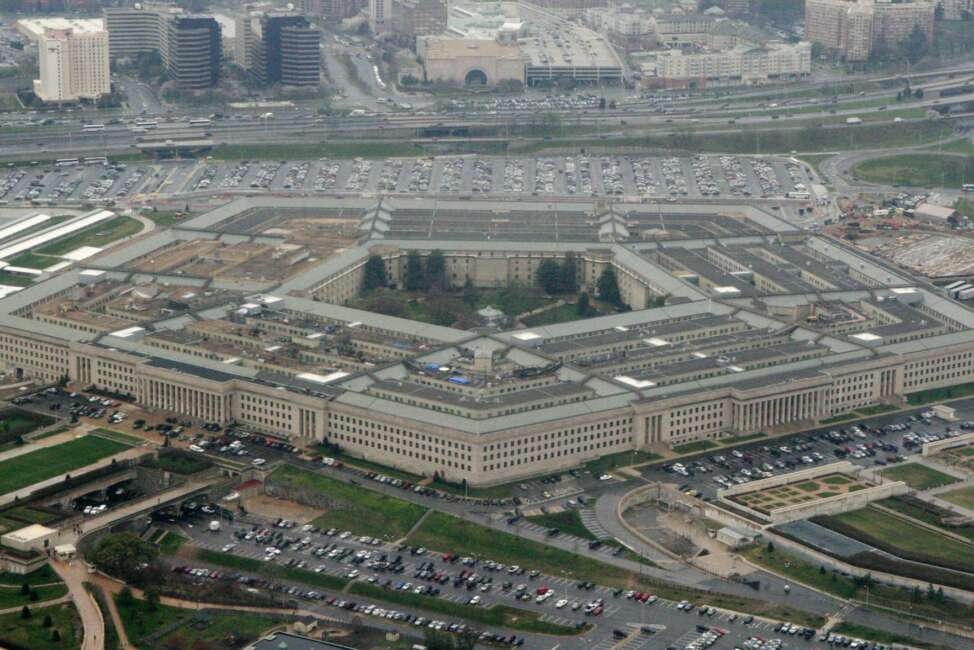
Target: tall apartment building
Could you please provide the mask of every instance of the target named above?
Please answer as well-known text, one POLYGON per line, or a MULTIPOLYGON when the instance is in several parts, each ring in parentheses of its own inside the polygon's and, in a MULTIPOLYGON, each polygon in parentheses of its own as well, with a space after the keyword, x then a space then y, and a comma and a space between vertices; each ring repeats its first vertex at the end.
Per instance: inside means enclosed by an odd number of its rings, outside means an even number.
POLYGON ((83 19, 44 18, 23 20, 18 23, 18 30, 36 44, 38 49, 39 77, 33 84, 34 93, 44 102, 67 102, 82 99, 96 99, 111 92, 108 36, 100 19, 83 19))
POLYGON ((925 0, 878 1, 874 0, 806 0, 805 37, 810 41, 836 51, 848 61, 863 61, 882 47, 894 47, 910 35, 915 27, 919 27, 927 37, 928 43, 933 41, 935 3, 925 0))
POLYGON ((392 0, 369 0, 368 9, 370 31, 375 34, 384 33, 387 29, 387 23, 392 19, 392 0))
POLYGON ((221 27, 213 17, 185 15, 169 5, 144 5, 136 7, 105 8, 105 20, 108 31, 109 49, 111 58, 129 57, 147 52, 158 51, 169 76, 180 89, 190 90, 210 87, 218 83, 222 54, 221 27))
POLYGON ((971 0, 939 0, 938 5, 942 10, 944 20, 959 20, 965 18, 965 14, 974 11, 974 2, 971 0))
POLYGON ((663 86, 670 87, 686 87, 691 85, 699 87, 730 85, 761 84, 788 79, 795 80, 807 77, 811 72, 811 43, 800 42, 795 44, 771 43, 764 46, 740 45, 729 50, 692 53, 677 49, 660 53, 657 62, 657 75, 663 86))
POLYGON ((415 47, 416 37, 440 34, 447 30, 448 4, 446 0, 393 0, 392 7, 393 20, 389 24, 391 31, 395 33, 400 41, 415 47))

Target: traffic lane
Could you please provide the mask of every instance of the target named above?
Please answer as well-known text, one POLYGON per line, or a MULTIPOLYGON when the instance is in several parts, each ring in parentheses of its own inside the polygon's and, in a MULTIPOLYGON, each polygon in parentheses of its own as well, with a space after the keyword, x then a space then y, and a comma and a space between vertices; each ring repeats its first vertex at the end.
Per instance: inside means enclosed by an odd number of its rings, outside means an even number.
MULTIPOLYGON (((313 559, 313 549, 335 537, 303 532, 298 528, 283 531, 286 536, 313 538, 313 543, 302 551, 283 549, 276 563, 305 560, 308 564, 307 570, 321 570, 332 575, 343 576, 354 570, 360 571, 359 580, 367 580, 373 574, 379 583, 389 579, 394 584, 409 582, 415 586, 438 584, 414 576, 420 565, 432 564, 434 572, 446 572, 454 576, 461 571, 472 571, 495 580, 490 588, 454 586, 452 580, 439 586, 441 593, 440 598, 463 604, 474 596, 479 596, 483 605, 502 604, 538 612, 547 620, 565 625, 587 622, 599 623, 600 627, 624 628, 628 626, 657 624, 677 634, 696 629, 696 625, 719 626, 729 631, 729 638, 742 640, 755 633, 767 633, 775 627, 773 622, 759 620, 744 625, 745 615, 719 610, 709 615, 701 615, 700 608, 688 613, 677 609, 678 602, 661 599, 654 604, 643 604, 632 598, 613 595, 614 590, 599 586, 591 590, 579 590, 574 581, 552 576, 511 576, 502 571, 490 571, 483 561, 472 565, 445 561, 441 555, 432 552, 419 556, 402 552, 404 570, 399 575, 370 570, 365 563, 351 562, 353 554, 340 561, 313 559), (596 597, 605 601, 603 614, 599 617, 583 616, 581 608, 596 597), (555 594, 541 605, 534 600, 538 589, 550 589, 555 594), (519 581, 530 595, 527 601, 514 598, 519 581), (510 589, 501 589, 502 581, 513 583, 510 589), (554 606, 563 599, 570 601, 561 608, 554 606)), ((251 548, 235 536, 233 531, 241 530, 250 531, 253 526, 274 528, 272 522, 257 519, 255 523, 239 523, 224 525, 217 533, 205 532, 205 528, 196 527, 185 530, 199 546, 221 551, 231 544, 236 545, 227 552, 252 558, 265 556, 258 548, 264 544, 255 542, 251 548)), ((385 552, 390 560, 399 552, 389 544, 376 547, 359 542, 357 537, 353 536, 333 543, 358 551, 385 552)), ((666 637, 654 637, 661 641, 666 637)))
MULTIPOLYGON (((887 456, 894 455, 909 457, 915 454, 903 446, 903 438, 912 431, 918 433, 930 433, 943 432, 950 424, 935 420, 928 425, 922 421, 909 423, 905 430, 888 433, 882 436, 866 434, 865 438, 854 437, 847 442, 837 444, 821 439, 823 435, 832 431, 847 430, 857 423, 864 423, 873 429, 907 422, 909 416, 918 414, 928 409, 924 407, 894 414, 890 414, 818 428, 803 432, 751 442, 728 449, 715 449, 674 460, 688 467, 697 467, 689 477, 666 471, 662 468, 669 463, 660 463, 640 468, 641 475, 650 480, 680 484, 685 489, 697 489, 706 498, 715 498, 719 485, 712 480, 715 475, 736 475, 742 470, 751 470, 765 463, 775 465, 775 475, 783 475, 807 467, 807 463, 798 462, 792 467, 782 471, 776 464, 788 460, 793 462, 813 453, 820 453, 824 458, 814 465, 845 460, 864 466, 875 466, 877 460, 884 462, 887 456), (877 452, 876 456, 857 458, 847 455, 840 458, 836 450, 866 443, 881 443, 892 444, 899 448, 897 452, 877 452), (714 463, 713 458, 723 456, 727 462, 722 466, 714 463), (780 452, 782 446, 793 449, 791 453, 780 452), (797 445, 808 446, 807 450, 794 450, 797 445), (701 462, 706 466, 706 472, 698 469, 701 462), (747 462, 742 456, 750 456, 752 462, 747 462)), ((961 421, 974 419, 974 400, 965 400, 953 404, 961 421)))

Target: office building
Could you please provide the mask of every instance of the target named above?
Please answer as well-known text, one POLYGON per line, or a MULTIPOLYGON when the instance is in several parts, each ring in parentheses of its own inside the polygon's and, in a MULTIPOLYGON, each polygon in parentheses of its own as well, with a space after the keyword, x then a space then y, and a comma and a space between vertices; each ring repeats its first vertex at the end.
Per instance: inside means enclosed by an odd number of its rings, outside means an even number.
POLYGON ((369 0, 368 9, 369 26, 370 30, 373 34, 380 34, 388 30, 387 22, 391 20, 392 16, 392 0, 369 0))
POLYGON ((18 28, 38 46, 39 79, 34 80, 33 89, 36 96, 46 102, 74 102, 82 99, 95 100, 111 92, 108 36, 101 20, 75 19, 68 20, 58 18, 20 21, 18 28))
POLYGON ((749 45, 739 45, 728 50, 692 52, 676 49, 660 53, 657 58, 657 77, 663 87, 693 87, 697 88, 733 85, 750 85, 799 80, 811 75, 811 44, 806 41, 794 44, 780 43, 769 43, 763 46, 749 45))
POLYGON ((880 2, 875 0, 806 0, 805 39, 836 52, 849 62, 864 61, 877 52, 894 48, 906 39, 917 27, 923 32, 929 43, 933 43, 935 4, 926 0, 908 0, 880 2))
POLYGON ((131 57, 154 51, 159 53, 169 77, 182 91, 208 88, 218 83, 222 56, 222 40, 220 24, 215 18, 207 16, 189 16, 168 5, 144 5, 132 7, 104 9, 109 39, 109 49, 111 58, 131 57))
POLYGON ((237 46, 234 58, 236 64, 249 72, 263 85, 280 84, 291 86, 318 86, 320 78, 321 52, 320 45, 321 37, 319 29, 304 16, 289 14, 254 12, 237 19, 237 46))
POLYGON ((389 24, 390 29, 401 43, 405 44, 412 48, 416 47, 416 37, 440 34, 447 31, 448 7, 447 0, 392 0, 392 11, 393 19, 389 24))

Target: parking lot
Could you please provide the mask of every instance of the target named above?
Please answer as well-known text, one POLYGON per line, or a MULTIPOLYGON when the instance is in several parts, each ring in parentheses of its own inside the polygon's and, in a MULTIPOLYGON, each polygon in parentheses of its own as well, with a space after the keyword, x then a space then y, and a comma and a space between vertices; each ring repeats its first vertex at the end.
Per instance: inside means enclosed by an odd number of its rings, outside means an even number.
POLYGON ((408 159, 285 161, 242 161, 234 162, 178 161, 134 164, 100 165, 28 166, 0 171, 0 202, 122 200, 141 194, 179 195, 194 192, 249 191, 320 193, 368 193, 507 194, 541 196, 649 196, 667 200, 724 197, 750 198, 779 197, 796 190, 804 191, 811 181, 802 167, 780 158, 758 159, 733 156, 696 156, 691 158, 594 155, 513 158, 451 157, 408 159))
MULTIPOLYGON (((506 605, 541 613, 545 621, 570 626, 586 623, 596 624, 595 629, 582 637, 558 639, 564 647, 649 648, 674 647, 693 650, 709 647, 739 647, 750 638, 784 639, 782 647, 817 647, 812 632, 736 613, 658 598, 653 595, 587 584, 535 572, 528 566, 504 566, 485 558, 441 555, 430 550, 393 544, 335 529, 323 530, 307 524, 257 518, 249 514, 246 521, 222 522, 219 531, 211 531, 204 516, 183 523, 182 530, 199 547, 266 562, 375 585, 388 589, 475 607, 506 605)), ((293 598, 317 602, 325 608, 341 607, 367 615, 379 615, 378 609, 403 615, 392 619, 414 627, 429 626, 430 616, 401 607, 390 611, 387 604, 295 584, 291 586, 258 584, 258 588, 284 589, 293 598)), ((201 568, 200 564, 177 569, 184 574, 201 568)), ((460 621, 442 620, 446 629, 460 621)), ((526 647, 543 647, 529 642, 526 647)))
POLYGON ((922 443, 948 436, 957 436, 969 427, 968 420, 974 419, 974 401, 954 403, 960 422, 949 423, 933 418, 919 417, 926 409, 917 409, 905 413, 873 417, 861 422, 833 425, 798 434, 747 443, 728 450, 718 448, 673 462, 646 466, 641 471, 645 478, 680 484, 683 490, 690 491, 706 500, 714 499, 719 489, 791 472, 802 468, 845 460, 864 466, 879 467, 902 462, 918 452, 922 443))

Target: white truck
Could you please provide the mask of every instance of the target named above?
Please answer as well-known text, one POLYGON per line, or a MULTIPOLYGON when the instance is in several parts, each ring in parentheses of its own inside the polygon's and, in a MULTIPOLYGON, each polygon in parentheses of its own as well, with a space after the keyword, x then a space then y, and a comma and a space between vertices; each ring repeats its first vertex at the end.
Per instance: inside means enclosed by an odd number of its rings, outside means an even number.
POLYGON ((221 522, 218 520, 210 520, 208 527, 209 532, 216 533, 220 531, 221 527, 221 522))

